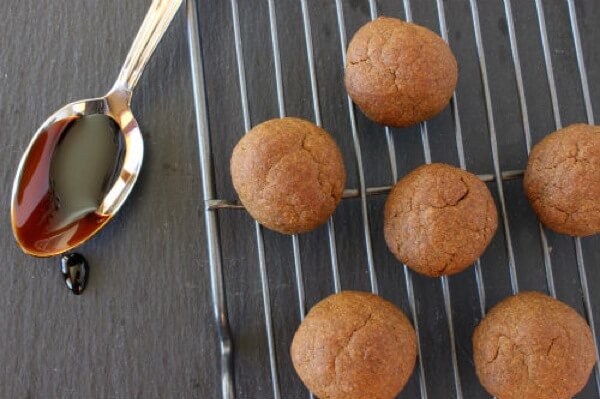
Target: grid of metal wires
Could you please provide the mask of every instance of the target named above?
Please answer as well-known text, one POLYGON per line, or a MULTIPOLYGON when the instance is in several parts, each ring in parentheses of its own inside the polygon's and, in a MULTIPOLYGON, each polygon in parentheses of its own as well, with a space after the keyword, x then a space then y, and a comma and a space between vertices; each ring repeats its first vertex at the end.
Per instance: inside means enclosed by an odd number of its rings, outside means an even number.
MULTIPOLYGON (((224 287, 220 244, 217 223, 217 213, 221 210, 243 208, 237 203, 216 198, 212 172, 213 163, 211 152, 202 53, 200 48, 198 15, 196 0, 189 0, 187 4, 188 36, 189 41, 205 211, 206 238, 208 246, 213 307, 220 343, 222 397, 229 399, 235 396, 233 383, 232 344, 229 329, 224 287)), ((493 165, 493 174, 479 176, 483 181, 495 183, 498 195, 500 218, 503 228, 512 293, 517 293, 519 289, 509 220, 507 214, 504 190, 504 181, 522 177, 522 170, 501 171, 493 108, 481 30, 477 0, 469 0, 487 119, 493 165)), ((378 294, 378 281, 374 265, 367 197, 374 194, 386 193, 398 179, 394 138, 389 128, 385 129, 392 179, 389 186, 366 187, 361 148, 359 141, 354 105, 348 96, 347 104, 358 172, 358 188, 345 190, 344 198, 359 198, 371 291, 378 294)), ((281 398, 274 339, 269 284, 267 276, 262 226, 255 222, 255 236, 262 293, 272 392, 273 398, 281 398)), ((523 128, 527 154, 533 145, 512 9, 510 0, 503 0, 523 128)), ((251 129, 244 60, 239 18, 238 0, 230 0, 238 75, 244 125, 246 131, 251 129)), ((558 130, 562 126, 542 0, 535 0, 536 9, 555 126, 558 130)), ((574 0, 567 0, 572 37, 588 123, 593 124, 594 120, 574 0)), ((321 114, 313 48, 313 40, 307 0, 298 0, 301 6, 315 124, 321 125, 321 114)), ((442 291, 449 335, 455 398, 464 398, 458 364, 451 307, 452 295, 447 277, 441 277, 439 281, 442 291)), ((286 116, 277 28, 275 0, 268 0, 271 42, 279 116, 286 116)), ((594 339, 597 343, 592 305, 580 238, 573 238, 586 318, 591 326, 594 339)), ((291 236, 291 246, 293 253, 298 310, 301 320, 306 313, 304 283, 298 236, 291 236)), ((335 293, 341 290, 336 244, 336 231, 333 219, 329 219, 327 226, 331 270, 335 293)), ((466 165, 458 103, 454 95, 451 104, 459 166, 466 170, 466 165)), ((539 224, 539 234, 543 249, 543 259, 549 294, 556 297, 556 293, 548 242, 544 228, 539 224)), ((419 320, 415 304, 412 273, 403 265, 410 315, 419 338, 419 320)), ((330 0, 335 2, 340 41, 339 48, 341 59, 345 65, 347 37, 342 0, 330 0)), ((475 275, 481 316, 485 316, 486 296, 480 262, 478 260, 472 270, 475 275)), ((419 343, 419 360, 416 370, 422 399, 428 397, 425 372, 419 343)), ((448 37, 443 0, 436 0, 439 34, 447 41, 448 37)), ((424 158, 427 163, 432 162, 426 121, 419 125, 424 158)), ((402 0, 407 21, 412 19, 411 0, 402 0)), ((368 0, 371 19, 377 18, 378 12, 375 0, 368 0)), ((597 392, 600 396, 600 373, 597 364, 594 371, 597 392)))

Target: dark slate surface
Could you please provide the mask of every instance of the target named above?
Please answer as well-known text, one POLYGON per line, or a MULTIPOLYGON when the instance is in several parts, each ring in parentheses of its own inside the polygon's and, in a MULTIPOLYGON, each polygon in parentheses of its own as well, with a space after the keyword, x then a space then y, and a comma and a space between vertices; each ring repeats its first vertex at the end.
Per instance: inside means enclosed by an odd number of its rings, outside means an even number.
POLYGON ((71 296, 60 279, 58 259, 40 260, 23 255, 12 239, 9 216, 10 189, 18 160, 33 133, 49 114, 67 102, 104 94, 112 85, 149 3, 143 0, 129 1, 105 0, 30 2, 3 0, 0 16, 0 63, 1 177, 0 202, 3 206, 0 246, 3 272, 0 281, 0 398, 130 398, 213 397, 216 389, 215 366, 215 340, 212 327, 207 278, 207 262, 200 208, 200 188, 184 12, 178 15, 141 80, 133 101, 133 108, 145 138, 146 156, 142 174, 130 198, 116 218, 96 237, 80 250, 90 261, 92 269, 88 288, 81 297, 71 296))
MULTIPOLYGON (((203 227, 200 180, 184 11, 178 15, 141 80, 132 105, 146 139, 146 157, 142 175, 127 204, 105 230, 81 249, 93 266, 89 287, 82 297, 70 296, 60 279, 57 261, 28 258, 16 247, 10 231, 9 196, 16 163, 37 126, 53 111, 67 102, 104 93, 112 84, 149 1, 84 0, 51 2, 3 0, 0 16, 0 163, 0 203, 4 206, 0 239, 3 272, 0 282, 0 398, 115 398, 218 397, 220 391, 218 351, 210 300, 208 265, 203 227)), ((236 391, 239 398, 270 398, 272 393, 253 221, 244 211, 219 211, 225 281, 235 348, 236 391)), ((231 149, 244 132, 236 64, 230 1, 198 1, 218 197, 235 198, 227 168, 231 149)), ((525 144, 502 0, 478 1, 502 169, 522 169, 526 160, 525 144)), ((488 126, 468 0, 444 0, 450 42, 461 67, 457 94, 468 169, 476 173, 493 173, 488 126)), ((309 0, 322 121, 344 150, 350 189, 358 186, 348 111, 342 79, 342 62, 334 1, 309 0)), ((282 398, 308 397, 292 369, 287 349, 299 320, 291 239, 265 230, 265 246, 280 387, 282 398)), ((238 1, 252 125, 278 115, 267 1, 238 1)), ((440 280, 413 275, 427 390, 430 398, 455 397, 448 331, 440 280)), ((533 142, 554 129, 554 124, 534 1, 512 1, 533 142)), ((277 0, 276 9, 286 113, 314 120, 300 0, 277 0)), ((546 0, 544 6, 563 125, 586 120, 566 1, 546 0)), ((517 180, 503 184, 520 288, 545 291, 547 287, 537 224, 517 180)), ((449 279, 460 375, 464 398, 489 398, 477 382, 472 365, 470 336, 481 315, 473 269, 449 279)), ((370 289, 359 199, 345 200, 334 216, 338 259, 343 289, 370 289)), ((376 270, 381 294, 410 314, 403 270, 385 248, 382 233, 383 196, 373 196, 368 203, 376 270)), ((299 238, 308 308, 333 290, 327 231, 323 227, 299 238)), ((600 8, 595 0, 575 0, 595 116, 600 118, 600 51, 598 47, 600 8)), ((548 232, 555 282, 559 298, 584 313, 573 240, 548 232)), ((368 186, 392 184, 384 131, 356 113, 368 186)), ((503 227, 481 260, 488 309, 511 292, 503 227)), ((428 124, 433 161, 458 162, 452 115, 448 109, 428 124)), ((400 176, 425 161, 418 127, 393 130, 400 176)), ((597 327, 600 316, 599 237, 583 239, 583 252, 597 327)), ((343 0, 347 38, 369 19, 368 0, 343 0)), ((435 0, 413 0, 413 20, 439 32, 435 0)), ((404 17, 402 0, 378 0, 379 14, 404 17)), ((419 397, 419 380, 416 372, 400 398, 419 397)), ((578 398, 598 398, 592 379, 578 398)), ((496 185, 488 185, 498 199, 496 185)))

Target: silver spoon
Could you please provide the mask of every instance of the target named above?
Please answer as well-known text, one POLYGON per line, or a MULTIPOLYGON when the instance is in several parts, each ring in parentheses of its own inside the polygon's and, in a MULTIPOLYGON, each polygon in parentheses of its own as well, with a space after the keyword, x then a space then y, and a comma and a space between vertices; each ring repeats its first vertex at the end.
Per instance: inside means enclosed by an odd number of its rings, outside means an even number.
MULTIPOLYGON (((11 208, 11 217, 13 232, 18 243, 24 252, 34 256, 47 257, 62 254, 80 245, 94 235, 115 215, 130 193, 140 171, 144 151, 142 134, 130 108, 132 93, 146 65, 181 4, 183 0, 153 0, 128 54, 126 60, 112 89, 103 97, 84 100, 69 104, 58 110, 48 118, 35 134, 21 159, 13 185, 11 208), (27 218, 31 219, 34 210, 24 208, 24 197, 36 191, 36 187, 28 187, 32 180, 31 176, 24 176, 25 169, 39 158, 39 149, 48 144, 49 134, 57 129, 65 129, 66 121, 72 121, 84 117, 98 114, 107 116, 115 122, 121 132, 124 145, 124 154, 112 185, 95 209, 89 209, 78 214, 80 218, 89 217, 91 213, 98 222, 84 235, 76 235, 71 228, 57 229, 56 234, 33 243, 25 238, 20 229, 27 218)), ((70 173, 77 173, 71 169, 70 173)))

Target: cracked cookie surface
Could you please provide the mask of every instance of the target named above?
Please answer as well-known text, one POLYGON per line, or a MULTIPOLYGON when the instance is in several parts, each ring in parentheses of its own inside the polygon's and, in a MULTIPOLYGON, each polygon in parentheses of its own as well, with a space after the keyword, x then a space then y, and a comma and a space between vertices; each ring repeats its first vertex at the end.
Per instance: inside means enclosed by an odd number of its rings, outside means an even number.
POLYGON ((585 386, 595 363, 594 346, 590 329, 582 317, 566 304, 538 292, 524 292, 507 298, 494 307, 476 328, 473 337, 473 348, 475 368, 480 381, 489 393, 500 399, 564 399, 571 398, 585 386))
POLYGON ((268 228, 286 234, 295 234, 312 230, 328 220, 341 200, 345 184, 345 170, 341 153, 336 143, 326 131, 315 125, 302 119, 288 117, 270 120, 256 126, 243 137, 234 148, 231 159, 230 168, 234 187, 242 203, 253 218, 268 228))
POLYGON ((403 313, 393 304, 376 295, 363 292, 344 291, 338 294, 327 297, 312 308, 296 332, 291 347, 291 357, 297 373, 306 386, 320 399, 392 399, 402 390, 414 368, 416 357, 416 335, 410 323, 403 313))
POLYGON ((348 46, 345 79, 346 88, 350 96, 368 118, 376 122, 385 125, 403 127, 410 126, 430 118, 442 111, 448 103, 455 88, 458 76, 457 64, 454 55, 444 40, 427 28, 393 18, 381 17, 366 24, 358 30, 348 46))
POLYGON ((450 275, 460 272, 474 263, 484 251, 495 233, 497 226, 497 213, 494 201, 487 187, 477 176, 458 168, 444 164, 429 164, 417 168, 400 180, 392 189, 386 201, 384 213, 384 234, 387 245, 396 258, 417 272, 430 276, 450 275))
POLYGON ((554 231, 575 236, 589 236, 600 232, 600 127, 583 124, 574 124, 550 134, 535 145, 530 154, 524 178, 524 189, 534 211, 543 224, 554 231))

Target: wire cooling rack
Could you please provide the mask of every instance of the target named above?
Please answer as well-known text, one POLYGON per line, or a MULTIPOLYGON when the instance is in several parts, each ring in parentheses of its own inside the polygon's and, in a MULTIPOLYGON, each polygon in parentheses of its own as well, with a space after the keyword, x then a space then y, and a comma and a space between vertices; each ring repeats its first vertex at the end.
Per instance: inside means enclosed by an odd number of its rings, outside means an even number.
MULTIPOLYGON (((341 96, 350 127, 346 133, 357 175, 350 179, 357 187, 345 189, 344 202, 357 209, 358 218, 342 220, 342 233, 335 216, 328 221, 316 243, 327 248, 329 259, 321 259, 320 264, 330 264, 329 293, 357 288, 344 283, 341 272, 367 275, 369 290, 379 294, 384 284, 404 297, 396 300, 411 319, 417 332, 419 358, 413 377, 400 397, 489 397, 475 381, 470 349, 470 332, 487 310, 503 297, 520 291, 522 280, 527 289, 537 288, 572 305, 586 316, 597 344, 594 306, 599 306, 598 297, 593 296, 595 281, 588 285, 588 275, 595 276, 596 239, 567 238, 547 231, 535 221, 524 227, 507 200, 521 183, 524 163, 533 144, 546 133, 562 127, 561 111, 572 108, 572 101, 582 107, 585 122, 595 123, 578 18, 576 0, 550 2, 495 0, 498 30, 506 35, 504 46, 511 56, 500 66, 485 61, 490 55, 484 35, 491 20, 482 21, 479 8, 492 4, 474 0, 430 0, 428 23, 453 47, 461 47, 460 27, 452 38, 447 13, 469 22, 475 74, 464 71, 459 51, 457 55, 462 80, 445 114, 446 137, 453 137, 454 149, 434 138, 443 122, 423 122, 411 133, 389 128, 361 135, 361 130, 378 129, 364 120, 344 92, 341 96), (385 257, 386 268, 402 268, 397 283, 389 282, 389 272, 378 266, 381 234, 372 226, 379 224, 382 196, 409 169, 399 164, 404 150, 397 143, 410 143, 405 135, 419 136, 423 162, 432 163, 432 153, 454 152, 453 162, 464 169, 477 164, 471 141, 477 139, 470 128, 465 134, 466 118, 471 125, 470 111, 459 105, 459 101, 480 106, 485 124, 482 129, 489 153, 488 173, 478 173, 496 195, 500 221, 494 253, 503 252, 498 261, 484 258, 459 276, 427 280, 385 257), (384 154, 378 154, 379 163, 389 163, 389 184, 369 184, 364 159, 370 134, 385 136, 384 154), (552 61, 564 64, 563 53, 572 54, 570 66, 558 73, 571 72, 567 87, 576 87, 574 95, 559 103, 560 91, 552 61), (545 7, 555 8, 559 2, 563 13, 554 10, 551 18, 562 18, 567 31, 555 47, 550 43, 545 7), (502 147, 506 133, 496 128, 500 120, 517 120, 520 142, 502 147), (359 234, 350 238, 362 243, 364 254, 358 245, 339 245, 350 223, 360 224, 359 234), (536 93, 528 93, 528 85, 541 80, 549 98, 539 106, 536 93), (513 103, 517 112, 509 116, 499 113, 496 103, 513 103), (492 95, 498 84, 512 87, 510 99, 492 95), (553 122, 546 131, 536 133, 532 127, 541 117, 553 122), (355 268, 340 262, 342 251, 355 251, 344 259, 360 258, 355 268), (497 283, 498 263, 508 273, 508 285, 497 283), (519 21, 513 10, 529 8, 531 18, 519 21), (516 162, 507 148, 524 153, 516 162), (535 64, 536 50, 544 61, 535 64), (465 310, 463 303, 477 304, 465 310), (512 161, 503 162, 501 153, 512 161), (439 302, 428 298, 440 295, 439 302), (542 265, 537 273, 533 264, 542 265)), ((324 90, 317 63, 315 44, 321 42, 310 23, 316 14, 321 24, 320 7, 333 18, 318 32, 336 36, 338 44, 327 49, 336 78, 342 81, 346 46, 354 31, 347 29, 348 14, 363 14, 374 20, 381 11, 377 6, 397 3, 398 15, 385 14, 413 21, 413 9, 424 0, 382 1, 296 0, 294 12, 289 12, 291 1, 262 0, 256 4, 269 39, 261 45, 270 49, 269 72, 275 89, 249 96, 250 83, 262 77, 259 66, 248 67, 246 55, 257 50, 243 33, 259 34, 250 29, 256 13, 241 13, 242 0, 225 1, 203 7, 194 0, 187 3, 188 30, 200 158, 213 309, 220 346, 220 388, 223 398, 244 397, 312 397, 293 375, 287 355, 289 340, 298 323, 278 325, 273 313, 295 313, 299 323, 307 311, 306 282, 316 281, 305 274, 314 267, 304 262, 300 237, 278 238, 276 252, 289 251, 280 244, 291 239, 290 285, 294 291, 295 301, 273 299, 273 282, 268 267, 285 268, 289 265, 269 265, 264 230, 254 221, 252 236, 235 237, 229 249, 254 240, 252 255, 240 254, 243 264, 229 266, 221 241, 236 225, 224 232, 223 225, 241 220, 221 217, 242 207, 238 202, 217 196, 218 179, 228 176, 225 162, 214 161, 216 152, 227 154, 238 137, 234 132, 214 131, 210 107, 221 102, 232 104, 233 112, 239 112, 244 132, 250 130, 253 101, 272 94, 276 97, 276 117, 286 116, 286 103, 308 100, 315 124, 324 125, 320 95, 324 90), (288 40, 290 28, 280 25, 285 12, 301 19, 301 29, 290 34, 303 37, 303 47, 294 50, 304 53, 308 98, 293 99, 286 91, 282 59, 289 51, 282 52, 281 36, 288 40), (226 285, 239 286, 245 277, 225 270, 232 267, 253 269, 247 275, 259 280, 261 308, 251 315, 263 325, 248 345, 257 347, 248 353, 243 338, 248 331, 241 325, 231 333, 228 313, 240 306, 236 314, 247 312, 244 302, 250 299, 227 295, 226 285), (233 84, 238 95, 231 98, 219 98, 206 87, 216 79, 214 86, 233 84), (214 41, 229 41, 231 56, 220 59, 218 51, 205 49, 214 41), (222 20, 208 19, 201 9, 213 6, 222 10, 222 20), (217 65, 221 75, 212 78, 206 64, 217 65), (286 331, 278 342, 278 328, 286 331), (233 136, 228 145, 221 136, 233 136)), ((600 394, 600 376, 598 366, 580 398, 597 398, 600 394)), ((527 213, 529 220, 533 220, 524 200, 517 205, 527 213)), ((313 303, 324 295, 316 294, 313 303)))

